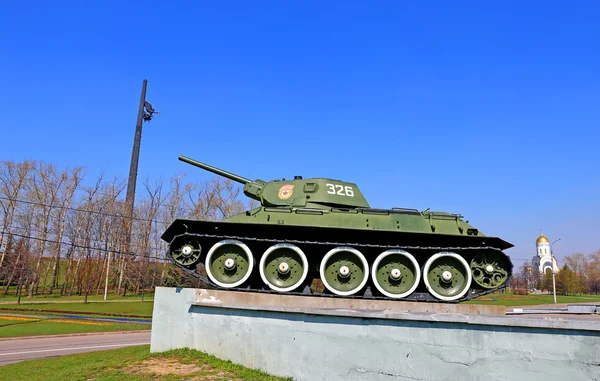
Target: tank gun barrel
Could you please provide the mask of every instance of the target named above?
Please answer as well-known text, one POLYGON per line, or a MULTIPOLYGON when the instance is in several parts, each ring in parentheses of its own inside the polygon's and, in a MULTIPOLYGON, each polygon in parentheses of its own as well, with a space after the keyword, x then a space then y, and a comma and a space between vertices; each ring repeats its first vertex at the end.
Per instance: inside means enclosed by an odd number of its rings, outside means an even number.
POLYGON ((227 178, 242 184, 247 184, 252 181, 248 179, 231 173, 209 165, 203 163, 183 156, 179 156, 179 160, 195 166, 216 174, 227 178))

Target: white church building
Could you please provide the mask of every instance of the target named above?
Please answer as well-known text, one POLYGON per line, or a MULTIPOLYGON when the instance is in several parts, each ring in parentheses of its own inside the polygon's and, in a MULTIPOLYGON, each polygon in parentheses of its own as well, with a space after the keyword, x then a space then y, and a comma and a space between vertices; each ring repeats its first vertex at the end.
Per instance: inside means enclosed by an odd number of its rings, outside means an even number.
POLYGON ((536 247, 537 255, 533 257, 532 262, 532 268, 538 268, 540 273, 544 273, 548 269, 552 269, 554 273, 558 273, 560 269, 557 264, 556 259, 552 256, 551 252, 550 243, 548 239, 542 234, 536 239, 536 247))

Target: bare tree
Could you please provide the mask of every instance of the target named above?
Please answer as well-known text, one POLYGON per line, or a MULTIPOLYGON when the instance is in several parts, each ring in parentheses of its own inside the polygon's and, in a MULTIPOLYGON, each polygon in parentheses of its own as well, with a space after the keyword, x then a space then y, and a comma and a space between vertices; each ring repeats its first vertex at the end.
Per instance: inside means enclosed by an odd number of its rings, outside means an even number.
MULTIPOLYGON (((34 212, 35 212, 34 208, 25 208, 21 209, 17 209, 15 221, 17 230, 24 232, 23 236, 26 237, 30 236, 33 226, 34 212)), ((30 267, 30 240, 22 238, 21 244, 17 246, 20 250, 15 250, 16 254, 15 263, 25 263, 30 267)), ((26 275, 21 267, 13 267, 12 269, 8 269, 10 274, 5 286, 4 295, 7 295, 10 287, 15 279, 19 281, 31 279, 31 275, 28 271, 26 275)))
MULTIPOLYGON (((118 247, 122 234, 121 230, 123 218, 118 217, 120 205, 118 198, 125 188, 125 183, 115 177, 111 182, 104 187, 103 192, 103 203, 102 210, 104 213, 100 222, 98 241, 103 245, 103 253, 104 251, 102 272, 106 274, 105 279, 105 300, 108 292, 108 283, 110 271, 110 264, 114 248, 118 247)), ((100 291, 101 282, 98 282, 97 293, 100 291)))
MULTIPOLYGON (((79 273, 82 261, 82 259, 87 260, 90 255, 89 251, 92 247, 92 235, 95 221, 97 220, 99 214, 97 211, 101 188, 104 175, 102 172, 99 176, 95 184, 90 187, 82 187, 82 191, 86 194, 82 204, 74 214, 75 221, 70 221, 67 236, 69 236, 75 247, 81 247, 81 250, 74 250, 70 256, 70 265, 67 271, 67 275, 71 283, 69 290, 69 295, 72 295, 73 290, 76 280, 78 287, 78 292, 81 292, 82 284, 82 280, 88 280, 92 278, 91 276, 82 277, 79 273), (73 269, 73 258, 77 254, 77 260, 73 269)), ((60 291, 62 296, 64 291, 60 291)), ((67 287, 63 286, 63 290, 67 287)))
POLYGON ((35 167, 35 162, 31 161, 25 161, 21 163, 16 163, 12 161, 3 161, 0 173, 0 204, 2 215, 2 222, 0 234, 0 250, 2 253, 0 256, 0 271, 1 271, 5 256, 5 239, 6 235, 10 230, 12 226, 19 198, 23 190, 25 181, 27 177, 35 167))
POLYGON ((138 274, 138 283, 136 293, 137 295, 141 288, 142 298, 142 302, 144 299, 144 292, 149 275, 149 257, 152 256, 151 241, 159 238, 152 235, 155 233, 154 227, 156 223, 156 219, 159 215, 159 211, 169 196, 169 191, 163 192, 164 182, 162 179, 157 180, 152 186, 147 178, 144 182, 144 187, 147 193, 147 197, 140 207, 138 213, 144 217, 139 219, 137 239, 139 259, 136 267, 138 274))
POLYGON ((589 255, 586 271, 587 276, 588 280, 587 290, 589 293, 593 293, 598 294, 600 291, 600 250, 599 250, 589 255))
POLYGON ((80 293, 84 294, 84 303, 88 303, 88 297, 101 279, 102 279, 102 272, 99 268, 100 259, 96 256, 94 256, 95 251, 91 248, 87 248, 82 251, 82 256, 78 273, 78 282, 80 289, 80 293))
POLYGON ((239 200, 240 188, 237 183, 229 179, 219 177, 211 182, 211 187, 216 195, 214 207, 220 212, 219 219, 224 219, 243 212, 245 208, 245 206, 243 202, 239 200))
POLYGON ((18 243, 15 249, 19 254, 18 255, 19 260, 16 261, 14 268, 17 280, 16 285, 17 304, 21 304, 22 289, 24 285, 28 283, 30 279, 34 276, 34 272, 33 267, 31 262, 32 258, 29 248, 25 241, 22 238, 18 243))
POLYGON ((71 205, 75 192, 83 179, 83 168, 77 167, 69 172, 63 172, 62 176, 66 178, 66 185, 63 190, 60 203, 61 207, 56 224, 57 231, 55 249, 55 255, 53 263, 52 276, 49 292, 51 295, 54 288, 58 286, 58 273, 60 266, 62 243, 65 227, 65 221, 67 213, 71 205))
POLYGON ((40 267, 46 246, 47 239, 49 231, 50 216, 56 201, 58 193, 65 179, 56 175, 56 169, 53 165, 40 163, 34 176, 34 180, 32 188, 32 197, 42 211, 38 221, 41 234, 39 242, 39 249, 36 264, 29 291, 29 298, 33 297, 33 293, 37 291, 40 278, 40 267), (37 180, 35 176, 37 173, 41 180, 37 180))
POLYGON ((219 177, 202 184, 190 186, 188 195, 191 205, 191 209, 188 213, 188 217, 196 219, 213 220, 221 220, 244 211, 245 205, 238 199, 240 191, 240 187, 234 181, 219 177))

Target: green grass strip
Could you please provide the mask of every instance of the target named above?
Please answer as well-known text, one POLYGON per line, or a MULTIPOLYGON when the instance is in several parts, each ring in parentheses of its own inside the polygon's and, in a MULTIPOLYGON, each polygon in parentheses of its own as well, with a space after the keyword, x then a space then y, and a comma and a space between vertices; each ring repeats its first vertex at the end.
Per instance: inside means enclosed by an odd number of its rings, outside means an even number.
MULTIPOLYGON (((554 303, 552 294, 531 294, 527 295, 503 294, 498 293, 484 296, 479 299, 464 302, 464 304, 477 304, 492 305, 515 306, 538 305, 554 303)), ((600 302, 600 295, 569 296, 557 295, 557 303, 560 304, 581 303, 600 302)))
POLYGON ((19 310, 26 311, 31 311, 64 312, 75 313, 79 312, 86 313, 95 313, 116 315, 125 316, 123 315, 143 317, 152 317, 153 302, 127 302, 111 303, 95 302, 93 303, 54 303, 34 304, 12 305, 0 305, 0 310, 11 311, 15 311, 19 310))
POLYGON ((0 338, 5 338, 31 336, 61 334, 83 333, 94 332, 109 332, 139 330, 149 330, 152 326, 145 324, 140 324, 120 323, 88 321, 78 321, 67 319, 56 319, 60 322, 50 321, 43 319, 28 319, 18 320, 15 318, 12 320, 0 319, 0 338))

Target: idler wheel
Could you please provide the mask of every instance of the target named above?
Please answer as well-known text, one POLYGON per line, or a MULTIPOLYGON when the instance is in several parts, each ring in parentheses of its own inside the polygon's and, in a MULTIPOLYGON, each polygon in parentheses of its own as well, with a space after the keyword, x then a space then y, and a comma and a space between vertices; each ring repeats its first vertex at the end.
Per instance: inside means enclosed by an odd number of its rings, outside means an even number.
POLYGON ((262 256, 259 265, 259 270, 261 278, 266 285, 273 290, 281 292, 287 292, 295 290, 302 285, 306 278, 308 273, 308 263, 307 258, 303 251, 295 245, 284 243, 280 243, 269 247, 262 256))
POLYGON ((337 295, 344 296, 355 294, 363 288, 368 280, 369 268, 367 261, 363 254, 359 251, 350 247, 338 247, 329 251, 322 260, 320 266, 320 277, 325 287, 331 292, 337 295))
POLYGON ((205 265, 207 274, 210 280, 217 285, 224 288, 231 288, 236 287, 242 284, 250 277, 254 264, 254 259, 250 250, 243 242, 235 240, 223 240, 213 245, 207 254, 205 265))
POLYGON ((201 252, 201 246, 198 241, 189 237, 181 237, 171 245, 170 253, 173 259, 177 264, 188 267, 193 265, 200 260, 201 252))
POLYGON ((403 250, 387 250, 379 255, 373 263, 371 276, 376 287, 382 294, 391 298, 404 298, 410 295, 417 287, 421 277, 421 273, 419 265, 416 259, 409 253, 403 250))
POLYGON ((448 301, 456 300, 462 298, 469 290, 472 278, 471 270, 467 262, 459 255, 452 252, 440 252, 432 256, 425 264, 423 271, 425 285, 429 292, 435 297, 441 300, 448 301))
POLYGON ((509 274, 510 266, 506 258, 501 253, 493 251, 479 252, 471 261, 471 270, 473 279, 475 283, 484 288, 487 289, 497 288, 507 281, 509 274))

